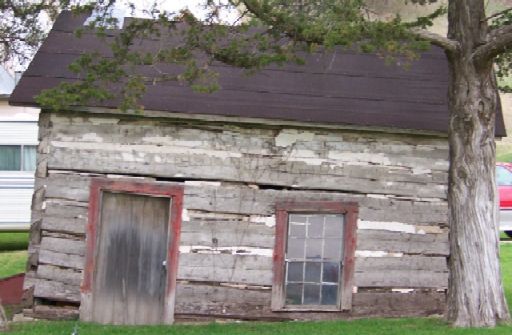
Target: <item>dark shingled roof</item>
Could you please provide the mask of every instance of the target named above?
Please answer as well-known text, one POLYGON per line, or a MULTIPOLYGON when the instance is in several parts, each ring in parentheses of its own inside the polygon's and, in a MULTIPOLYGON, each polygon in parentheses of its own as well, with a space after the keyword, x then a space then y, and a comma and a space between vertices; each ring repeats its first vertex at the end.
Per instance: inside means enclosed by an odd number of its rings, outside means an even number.
MULTIPOLYGON (((145 109, 179 113, 229 116, 362 126, 391 127, 405 129, 448 132, 448 105, 447 101, 448 65, 443 51, 435 46, 407 69, 393 65, 386 65, 382 59, 374 55, 340 50, 326 54, 314 54, 306 56, 306 65, 272 66, 251 76, 245 75, 243 70, 220 64, 214 66, 219 73, 221 89, 213 94, 196 93, 190 88, 173 81, 159 82, 149 87, 141 102, 145 109)), ((10 103, 14 105, 36 105, 34 97, 44 89, 50 88, 63 81, 74 81, 77 77, 67 69, 69 64, 82 53, 97 50, 108 55, 108 47, 104 41, 100 41, 92 34, 86 34, 80 39, 74 36, 73 31, 84 23, 84 17, 76 17, 67 12, 60 15, 53 28, 11 96, 10 103)), ((496 137, 506 136, 502 113, 498 110, 496 125, 496 137)), ((148 40, 140 46, 146 50, 155 50, 160 42, 148 40)), ((137 70, 148 76, 155 75, 156 71, 147 65, 137 70)), ((97 107, 116 108, 115 100, 93 104, 97 107)), ((160 65, 167 71, 173 65, 160 65)))

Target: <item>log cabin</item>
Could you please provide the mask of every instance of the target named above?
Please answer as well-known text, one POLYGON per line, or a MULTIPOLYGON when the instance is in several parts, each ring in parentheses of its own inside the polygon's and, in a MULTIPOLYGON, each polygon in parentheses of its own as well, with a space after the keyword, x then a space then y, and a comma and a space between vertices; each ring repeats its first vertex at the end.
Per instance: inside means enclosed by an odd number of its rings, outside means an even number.
MULTIPOLYGON (((24 313, 40 318, 74 318, 101 323, 124 324, 169 323, 186 320, 328 320, 375 316, 424 316, 444 313, 448 277, 447 258, 450 254, 447 223, 448 115, 447 93, 448 69, 444 54, 433 46, 408 68, 386 64, 375 55, 343 51, 306 55, 306 64, 269 67, 247 77, 241 69, 214 63, 222 89, 211 94, 198 93, 174 81, 150 84, 141 101, 145 108, 141 113, 120 110, 115 99, 57 112, 43 109, 39 118, 39 140, 28 264, 24 287, 33 294, 32 307, 24 313)), ((60 16, 9 100, 12 105, 37 106, 35 95, 62 82, 78 80, 66 67, 84 51, 105 48, 105 44, 87 32, 79 39, 72 32, 85 21, 66 12, 60 16)), ((497 112, 496 137, 505 136, 503 117, 497 112)))

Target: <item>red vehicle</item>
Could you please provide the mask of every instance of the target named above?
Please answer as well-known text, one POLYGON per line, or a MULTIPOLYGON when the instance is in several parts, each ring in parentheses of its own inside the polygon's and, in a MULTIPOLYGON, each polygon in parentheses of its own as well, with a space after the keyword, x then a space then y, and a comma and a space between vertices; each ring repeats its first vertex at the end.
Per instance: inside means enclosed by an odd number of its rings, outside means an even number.
POLYGON ((500 206, 499 225, 499 230, 504 232, 510 237, 512 237, 512 163, 496 163, 496 180, 499 193, 500 206))

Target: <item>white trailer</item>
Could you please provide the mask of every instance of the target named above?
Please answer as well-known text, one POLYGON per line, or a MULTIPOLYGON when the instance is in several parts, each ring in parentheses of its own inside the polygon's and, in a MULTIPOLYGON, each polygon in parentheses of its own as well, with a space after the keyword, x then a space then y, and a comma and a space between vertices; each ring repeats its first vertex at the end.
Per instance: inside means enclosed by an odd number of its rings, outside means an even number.
POLYGON ((31 204, 33 192, 36 150, 38 129, 37 122, 39 109, 9 106, 7 100, 14 86, 14 79, 0 66, 0 230, 28 230, 30 226, 31 204))

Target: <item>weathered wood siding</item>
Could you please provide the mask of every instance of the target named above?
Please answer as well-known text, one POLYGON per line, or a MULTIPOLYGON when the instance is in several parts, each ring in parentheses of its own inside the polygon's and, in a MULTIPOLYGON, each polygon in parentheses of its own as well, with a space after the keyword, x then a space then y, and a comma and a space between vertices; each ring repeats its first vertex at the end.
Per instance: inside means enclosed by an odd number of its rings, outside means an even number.
POLYGON ((448 156, 447 140, 441 137, 361 131, 329 130, 317 127, 287 128, 281 126, 193 121, 68 112, 59 114, 42 113, 38 167, 34 203, 30 266, 25 286, 34 288, 36 308, 48 312, 47 302, 58 301, 76 309, 80 302, 79 286, 84 264, 84 243, 90 180, 93 176, 132 177, 184 183, 185 189, 176 298, 176 317, 215 317, 253 319, 331 319, 350 316, 375 315, 425 315, 443 312, 448 273, 446 259, 449 254, 446 203, 448 156), (316 200, 358 202, 359 208, 353 305, 351 313, 275 313, 270 310, 275 221, 274 204, 284 200, 311 201, 316 200))

